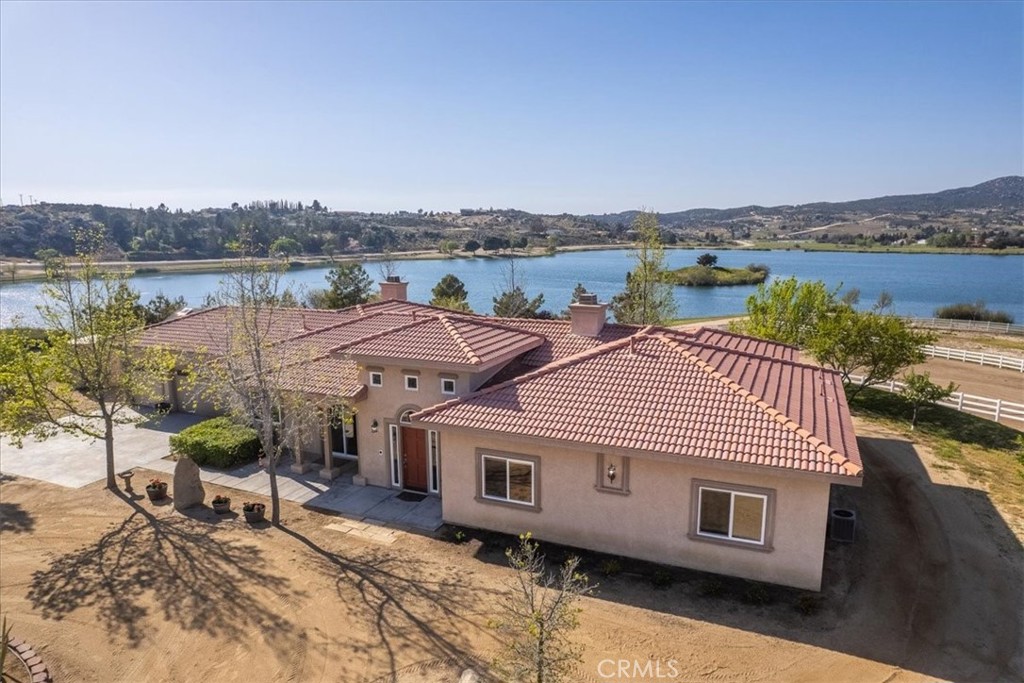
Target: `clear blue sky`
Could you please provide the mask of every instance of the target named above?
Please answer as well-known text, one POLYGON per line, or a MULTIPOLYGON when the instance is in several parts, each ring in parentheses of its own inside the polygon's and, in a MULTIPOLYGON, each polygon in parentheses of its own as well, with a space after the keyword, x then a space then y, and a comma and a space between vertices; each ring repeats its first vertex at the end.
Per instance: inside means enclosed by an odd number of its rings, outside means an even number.
POLYGON ((546 212, 611 212, 645 206, 659 210, 835 200, 946 189, 1022 172, 1024 161, 1024 13, 1020 2, 914 3, 436 3, 4 3, 0 4, 0 199, 9 204, 23 199, 192 208, 275 198, 323 202, 333 209, 382 211, 495 206, 546 212))

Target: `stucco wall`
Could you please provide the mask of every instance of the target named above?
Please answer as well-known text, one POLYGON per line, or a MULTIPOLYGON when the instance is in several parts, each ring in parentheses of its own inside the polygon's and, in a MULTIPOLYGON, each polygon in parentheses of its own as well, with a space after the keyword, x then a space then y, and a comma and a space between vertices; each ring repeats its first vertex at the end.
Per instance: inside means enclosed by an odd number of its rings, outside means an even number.
POLYGON ((456 395, 469 394, 472 375, 468 373, 458 373, 406 366, 384 365, 370 361, 360 367, 360 379, 367 387, 366 398, 354 404, 357 414, 356 424, 359 449, 359 472, 372 485, 390 487, 391 481, 388 436, 389 424, 396 424, 401 413, 407 410, 419 410, 452 399, 456 396, 441 394, 441 376, 456 378, 456 395), (418 370, 419 388, 415 391, 405 390, 404 370, 418 370), (368 368, 383 370, 383 387, 374 387, 369 385, 368 368), (378 422, 378 432, 372 433, 371 424, 375 418, 378 422))
POLYGON ((446 522, 516 534, 531 530, 539 539, 658 562, 814 590, 820 587, 830 483, 822 479, 695 463, 628 458, 628 495, 596 491, 598 454, 472 433, 445 430, 441 432, 442 491, 443 516, 446 522), (691 486, 694 479, 775 489, 772 550, 768 552, 691 539, 691 486), (478 501, 478 448, 539 457, 539 511, 478 501))

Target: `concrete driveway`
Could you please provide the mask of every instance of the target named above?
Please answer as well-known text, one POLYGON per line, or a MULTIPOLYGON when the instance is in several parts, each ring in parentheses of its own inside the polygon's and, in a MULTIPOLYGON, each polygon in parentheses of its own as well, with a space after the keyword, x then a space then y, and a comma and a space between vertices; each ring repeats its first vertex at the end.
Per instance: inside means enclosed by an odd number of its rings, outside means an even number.
MULTIPOLYGON (((44 481, 71 488, 78 488, 106 478, 104 443, 100 440, 90 440, 70 434, 62 433, 43 441, 26 438, 22 448, 17 448, 5 438, 0 439, 0 472, 44 481)), ((153 420, 137 425, 115 426, 114 451, 116 469, 120 471, 158 461, 169 454, 169 436, 205 418, 185 413, 171 413, 158 420, 153 420)))

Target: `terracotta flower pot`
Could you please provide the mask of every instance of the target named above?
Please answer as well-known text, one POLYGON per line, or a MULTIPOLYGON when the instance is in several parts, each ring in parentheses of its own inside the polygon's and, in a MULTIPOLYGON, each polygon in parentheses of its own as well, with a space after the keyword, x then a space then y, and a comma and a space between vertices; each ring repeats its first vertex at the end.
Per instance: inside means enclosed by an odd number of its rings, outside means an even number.
POLYGON ((265 510, 265 505, 261 504, 253 505, 251 510, 243 509, 243 513, 247 522, 250 523, 256 523, 264 520, 265 510))
POLYGON ((167 484, 164 483, 158 486, 146 485, 146 491, 147 495, 151 501, 158 501, 166 498, 167 492, 167 484))

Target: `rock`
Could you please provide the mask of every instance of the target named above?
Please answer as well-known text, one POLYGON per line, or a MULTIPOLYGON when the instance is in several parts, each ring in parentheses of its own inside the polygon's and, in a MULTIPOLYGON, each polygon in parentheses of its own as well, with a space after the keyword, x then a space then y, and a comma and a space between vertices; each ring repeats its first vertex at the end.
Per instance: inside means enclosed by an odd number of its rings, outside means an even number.
POLYGON ((175 510, 181 510, 203 504, 205 499, 205 491, 201 481, 199 468, 188 456, 180 456, 175 467, 173 482, 173 499, 175 510))
POLYGON ((479 683, 480 679, 479 675, 472 669, 465 669, 462 673, 459 679, 459 683, 479 683))

